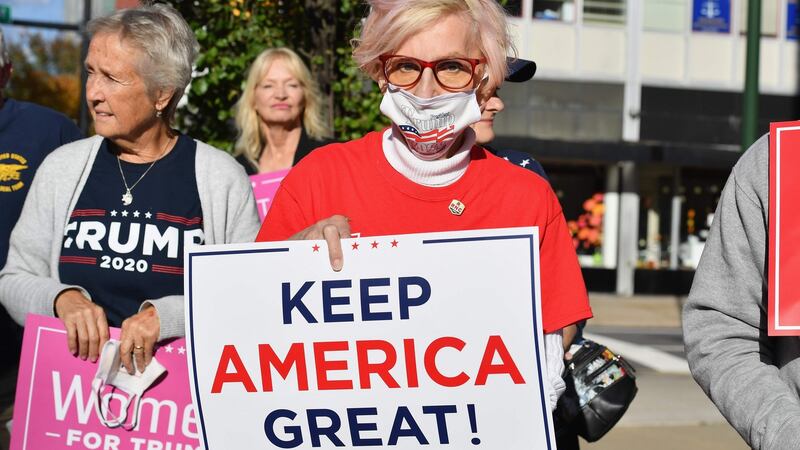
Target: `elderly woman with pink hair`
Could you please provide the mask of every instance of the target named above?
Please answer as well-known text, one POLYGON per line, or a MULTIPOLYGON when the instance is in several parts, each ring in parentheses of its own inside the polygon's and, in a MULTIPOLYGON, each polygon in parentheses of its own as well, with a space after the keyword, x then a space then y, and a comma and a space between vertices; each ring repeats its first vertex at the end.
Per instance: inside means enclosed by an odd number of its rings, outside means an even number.
POLYGON ((490 96, 503 81, 508 71, 506 54, 513 51, 505 12, 495 0, 369 0, 371 8, 356 42, 353 55, 363 71, 378 83, 384 95, 380 109, 391 121, 393 126, 349 142, 321 147, 308 156, 285 178, 257 238, 262 242, 289 238, 328 239, 332 266, 337 271, 343 266, 340 237, 396 234, 526 226, 539 226, 540 238, 542 312, 551 409, 564 389, 562 328, 592 316, 577 259, 560 205, 547 181, 527 170, 507 163, 478 145, 471 124, 478 122, 490 96))

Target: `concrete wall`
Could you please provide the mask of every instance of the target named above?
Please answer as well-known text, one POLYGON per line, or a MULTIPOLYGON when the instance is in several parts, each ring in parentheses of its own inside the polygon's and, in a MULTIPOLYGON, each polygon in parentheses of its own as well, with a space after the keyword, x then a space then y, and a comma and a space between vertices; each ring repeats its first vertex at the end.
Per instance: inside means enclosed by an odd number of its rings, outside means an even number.
MULTIPOLYGON (((745 62, 745 38, 742 32, 743 18, 740 10, 746 0, 733 0, 730 34, 691 32, 691 0, 660 0, 657 4, 646 2, 642 21, 643 27, 639 57, 642 85, 730 91, 742 90, 745 62), (657 15, 678 16, 683 15, 686 20, 669 22, 680 26, 658 26, 657 15)), ((515 28, 514 34, 522 57, 535 60, 539 67, 536 79, 613 82, 624 83, 627 57, 625 53, 626 31, 624 25, 584 23, 579 10, 573 22, 565 22, 533 19, 530 14, 512 20, 515 28)), ((778 32, 773 36, 765 36, 761 38, 760 84, 762 93, 789 95, 798 94, 798 42, 785 38, 786 0, 766 0, 765 7, 777 12, 769 16, 778 20, 778 26, 763 27, 778 32)), ((523 12, 529 12, 533 0, 527 0, 523 12)))

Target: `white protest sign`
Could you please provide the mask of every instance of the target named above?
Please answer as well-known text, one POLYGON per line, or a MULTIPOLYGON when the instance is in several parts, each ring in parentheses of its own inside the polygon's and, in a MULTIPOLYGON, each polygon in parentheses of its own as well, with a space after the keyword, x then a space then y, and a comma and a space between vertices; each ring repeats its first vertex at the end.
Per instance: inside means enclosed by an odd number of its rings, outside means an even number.
POLYGON ((547 398, 539 299, 538 228, 505 229, 346 239, 343 271, 332 271, 324 241, 287 241, 273 243, 196 247, 186 252, 186 317, 192 391, 201 426, 201 441, 208 450, 290 448, 381 447, 407 449, 555 449, 547 398))

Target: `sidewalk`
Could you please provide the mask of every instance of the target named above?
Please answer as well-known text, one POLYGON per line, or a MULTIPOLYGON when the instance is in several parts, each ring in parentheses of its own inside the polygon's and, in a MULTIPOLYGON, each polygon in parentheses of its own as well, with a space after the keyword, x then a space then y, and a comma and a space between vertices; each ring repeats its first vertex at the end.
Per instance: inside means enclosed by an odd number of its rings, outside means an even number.
MULTIPOLYGON (((596 443, 582 442, 581 448, 587 450, 617 450, 621 448, 655 450, 745 450, 749 447, 728 423, 689 375, 667 374, 651 370, 639 370, 637 382, 640 392, 623 418, 611 432, 596 443)), ((680 312, 686 298, 671 296, 643 296, 621 297, 611 294, 591 293, 590 299, 595 316, 587 327, 610 327, 663 330, 668 329, 679 330, 681 326, 680 312)))
POLYGON ((686 297, 668 296, 653 296, 637 295, 629 297, 625 297, 604 293, 590 293, 590 301, 594 314, 591 324, 597 326, 664 327, 681 327, 681 309, 686 297))
POLYGON ((682 426, 656 427, 639 427, 633 428, 617 427, 599 441, 594 443, 581 442, 581 450, 618 450, 622 449, 637 450, 748 450, 749 448, 738 434, 728 425, 682 426))

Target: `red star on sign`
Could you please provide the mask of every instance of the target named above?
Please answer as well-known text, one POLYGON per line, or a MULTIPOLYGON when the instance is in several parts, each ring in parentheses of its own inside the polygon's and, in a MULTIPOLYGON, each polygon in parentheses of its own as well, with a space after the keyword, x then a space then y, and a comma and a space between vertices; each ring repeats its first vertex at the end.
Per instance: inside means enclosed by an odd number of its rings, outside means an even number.
POLYGON ((390 242, 392 247, 397 247, 398 243, 398 241, 394 240, 390 242))
POLYGON ((378 248, 378 244, 377 241, 373 241, 371 244, 372 248, 374 249, 378 248))
POLYGON ((360 245, 356 242, 355 241, 352 245, 352 249, 354 250, 358 250, 359 246, 360 245))
POLYGON ((312 248, 313 250, 313 252, 318 252, 319 248, 320 248, 319 246, 315 244, 312 248))

